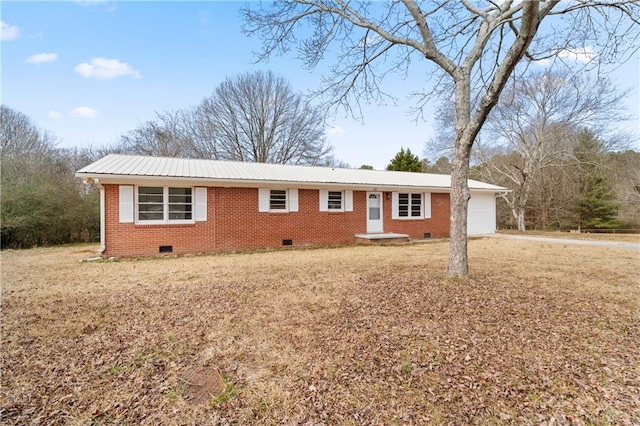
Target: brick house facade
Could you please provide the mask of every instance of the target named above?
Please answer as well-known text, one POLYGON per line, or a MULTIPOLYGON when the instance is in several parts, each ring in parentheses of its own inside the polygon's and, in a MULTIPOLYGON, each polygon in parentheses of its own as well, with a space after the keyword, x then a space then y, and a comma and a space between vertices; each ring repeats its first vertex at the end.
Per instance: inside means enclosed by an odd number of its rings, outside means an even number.
MULTIPOLYGON (((424 174, 274 165, 242 164, 200 160, 168 159, 111 155, 80 170, 77 175, 101 188, 101 248, 103 257, 149 256, 164 253, 182 254, 297 246, 345 244, 357 242, 358 235, 402 235, 411 239, 448 237, 450 224, 449 188, 442 183, 444 176, 424 174)), ((478 230, 491 232, 495 230, 495 195, 501 188, 469 181, 480 188, 472 188, 471 194, 482 220, 474 219, 478 230)))

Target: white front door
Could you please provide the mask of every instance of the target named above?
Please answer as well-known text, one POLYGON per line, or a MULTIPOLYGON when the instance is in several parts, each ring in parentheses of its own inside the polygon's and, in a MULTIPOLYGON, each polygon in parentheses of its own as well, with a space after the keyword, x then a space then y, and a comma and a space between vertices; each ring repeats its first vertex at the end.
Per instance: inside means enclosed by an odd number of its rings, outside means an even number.
POLYGON ((367 233, 383 233, 382 205, 382 193, 378 192, 367 192, 367 233))

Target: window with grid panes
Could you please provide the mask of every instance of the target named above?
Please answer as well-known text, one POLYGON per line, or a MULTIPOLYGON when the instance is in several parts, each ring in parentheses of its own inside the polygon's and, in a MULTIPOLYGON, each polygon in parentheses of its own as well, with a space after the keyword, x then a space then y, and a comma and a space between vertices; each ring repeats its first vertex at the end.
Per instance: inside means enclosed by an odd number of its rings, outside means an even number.
POLYGON ((398 193, 398 217, 421 217, 422 194, 418 193, 398 193))
POLYGON ((138 221, 142 222, 149 221, 163 222, 180 221, 189 221, 193 219, 193 215, 192 188, 151 187, 140 186, 138 189, 137 208, 138 214, 138 221))
POLYGON ((343 207, 343 192, 341 191, 328 191, 328 210, 341 210, 343 207))
POLYGON ((286 210, 287 207, 286 190, 270 190, 270 210, 286 210))

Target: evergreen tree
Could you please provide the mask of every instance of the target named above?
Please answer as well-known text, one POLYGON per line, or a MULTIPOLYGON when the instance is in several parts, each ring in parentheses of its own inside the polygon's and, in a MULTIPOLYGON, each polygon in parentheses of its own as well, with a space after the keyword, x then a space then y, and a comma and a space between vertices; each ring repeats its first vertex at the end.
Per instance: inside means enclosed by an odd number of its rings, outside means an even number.
POLYGON ((619 227, 619 223, 617 219, 617 208, 612 179, 606 168, 602 166, 605 153, 602 142, 590 130, 583 130, 579 136, 575 152, 576 157, 579 161, 580 167, 579 178, 579 202, 575 208, 580 227, 584 229, 613 229, 619 227))
POLYGON ((401 149, 391 161, 385 170, 394 171, 421 172, 423 173, 424 165, 417 155, 415 155, 408 149, 401 148, 401 149))

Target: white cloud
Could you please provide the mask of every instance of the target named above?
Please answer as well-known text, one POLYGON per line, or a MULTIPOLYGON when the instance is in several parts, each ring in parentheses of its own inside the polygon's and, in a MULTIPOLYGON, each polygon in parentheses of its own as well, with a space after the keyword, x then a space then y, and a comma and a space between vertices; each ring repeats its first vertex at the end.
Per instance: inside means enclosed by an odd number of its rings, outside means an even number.
POLYGON ((594 60, 597 54, 590 45, 579 49, 557 49, 550 58, 548 58, 536 61, 537 65, 543 67, 547 67, 551 66, 555 57, 563 61, 571 61, 582 64, 587 64, 594 60))
POLYGON ((0 40, 4 41, 13 40, 19 36, 19 31, 18 27, 14 25, 10 25, 4 21, 0 21, 0 40))
POLYGON ((383 37, 376 33, 373 34, 369 33, 359 41, 358 46, 360 48, 373 46, 378 43, 382 41, 383 41, 383 37))
POLYGON ((93 118, 97 116, 99 112, 98 111, 94 109, 89 107, 84 106, 82 107, 77 107, 70 111, 70 115, 75 117, 84 118, 93 118))
POLYGON ((83 6, 92 6, 97 5, 106 4, 110 1, 108 0, 75 0, 76 3, 83 6))
POLYGON ((79 5, 84 7, 99 6, 108 6, 108 11, 113 12, 117 10, 117 6, 116 1, 108 0, 75 0, 75 3, 79 5))
POLYGON ((48 62, 52 62, 56 60, 58 56, 57 53, 41 53, 33 55, 26 60, 27 63, 35 64, 39 64, 48 62))
POLYGON ((97 58, 93 58, 90 63, 82 63, 76 66, 74 69, 77 73, 86 78, 94 78, 102 80, 107 80, 123 76, 130 76, 133 78, 141 78, 141 73, 128 64, 115 59, 109 59, 101 57, 97 58))
POLYGON ((556 54, 559 58, 573 60, 580 63, 589 63, 597 56, 592 47, 586 45, 584 48, 572 50, 570 49, 565 49, 559 50, 556 54))
POLYGON ((345 133, 345 129, 342 127, 337 125, 335 126, 329 127, 325 129, 325 134, 328 136, 332 136, 345 133))
POLYGON ((49 110, 47 114, 47 117, 51 119, 57 120, 62 118, 63 116, 62 114, 56 111, 50 110, 49 110))

